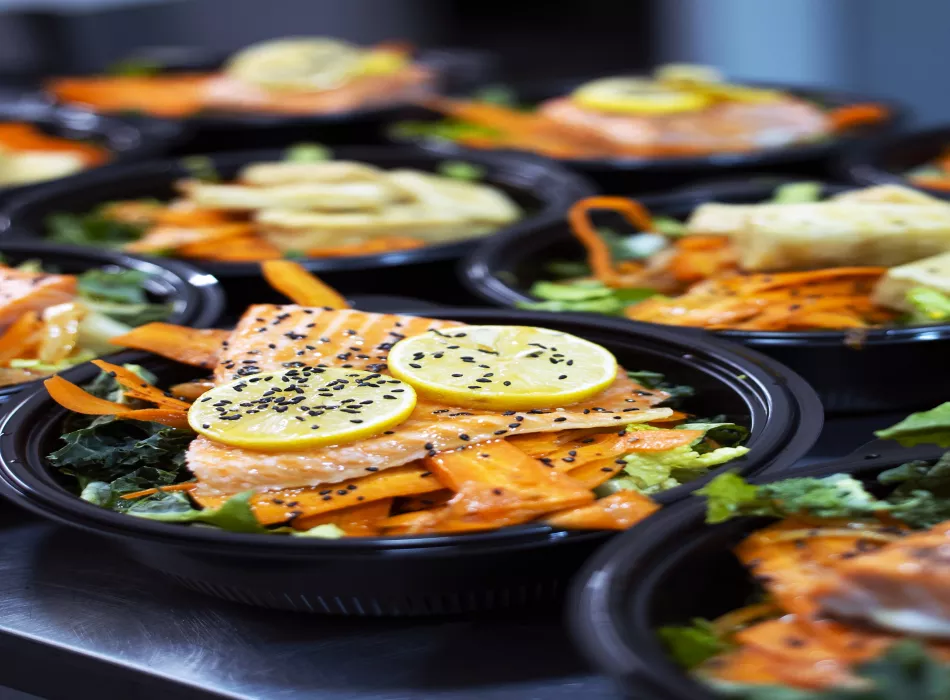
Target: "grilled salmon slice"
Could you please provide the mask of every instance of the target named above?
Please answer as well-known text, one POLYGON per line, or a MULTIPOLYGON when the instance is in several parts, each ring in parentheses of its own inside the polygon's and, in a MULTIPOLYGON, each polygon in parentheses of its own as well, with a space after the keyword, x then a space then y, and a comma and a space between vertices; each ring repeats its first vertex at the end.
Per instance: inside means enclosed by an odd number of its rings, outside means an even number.
POLYGON ((831 131, 831 121, 821 110, 807 102, 789 97, 765 103, 726 102, 701 111, 666 115, 619 115, 583 108, 566 96, 551 100, 540 106, 540 113, 562 125, 589 131, 610 140, 619 148, 655 149, 660 152, 706 153, 724 151, 743 151, 783 146, 816 138, 831 131))
POLYGON ((330 114, 377 107, 414 100, 428 93, 435 77, 430 70, 421 66, 409 66, 403 70, 394 74, 356 78, 336 88, 319 91, 268 90, 223 74, 216 75, 206 83, 203 98, 204 106, 213 109, 289 114, 330 114))
POLYGON ((836 578, 814 591, 813 596, 824 611, 842 618, 864 621, 891 631, 941 639, 950 639, 950 520, 928 531, 912 534, 872 552, 838 563, 835 567, 836 578))
MULTIPOLYGON (((249 489, 271 490, 335 483, 384 469, 400 466, 438 452, 505 436, 584 428, 622 426, 668 417, 672 410, 652 407, 668 397, 663 391, 648 391, 620 372, 614 384, 593 399, 559 409, 503 412, 459 408, 421 400, 407 420, 387 433, 350 444, 293 451, 261 451, 228 446, 199 436, 188 449, 188 466, 201 483, 197 493, 235 493, 249 489)), ((385 373, 390 346, 404 337, 460 324, 426 318, 284 305, 254 305, 244 314, 222 351, 214 377, 218 383, 295 366, 331 366, 385 373)))
POLYGON ((29 272, 0 266, 0 331, 26 312, 33 311, 40 312, 49 307, 72 300, 76 294, 76 278, 72 276, 29 272))

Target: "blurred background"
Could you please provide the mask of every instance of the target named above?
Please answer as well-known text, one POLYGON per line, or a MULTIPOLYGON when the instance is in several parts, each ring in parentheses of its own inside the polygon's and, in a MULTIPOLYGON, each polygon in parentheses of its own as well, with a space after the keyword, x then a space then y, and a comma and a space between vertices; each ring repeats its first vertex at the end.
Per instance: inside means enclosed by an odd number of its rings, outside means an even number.
POLYGON ((733 77, 852 89, 904 101, 917 113, 916 127, 946 120, 950 114, 950 93, 934 85, 934 69, 950 59, 950 44, 944 40, 950 23, 950 4, 944 0, 547 0, 538 3, 506 0, 0 0, 0 79, 9 85, 28 85, 47 75, 98 71, 144 47, 198 47, 217 56, 259 40, 290 35, 331 35, 362 42, 399 37, 425 47, 458 47, 497 52, 500 74, 513 79, 632 72, 666 61, 691 61, 717 65, 733 77))

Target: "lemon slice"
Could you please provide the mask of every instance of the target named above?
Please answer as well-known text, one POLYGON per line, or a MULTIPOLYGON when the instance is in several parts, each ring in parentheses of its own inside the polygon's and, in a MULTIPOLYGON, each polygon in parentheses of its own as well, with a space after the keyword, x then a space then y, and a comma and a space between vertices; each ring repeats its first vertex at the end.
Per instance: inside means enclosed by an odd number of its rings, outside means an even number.
POLYGON ((725 82, 723 76, 714 68, 708 66, 685 64, 670 64, 657 69, 654 74, 657 81, 671 88, 701 94, 714 101, 730 101, 752 103, 761 103, 774 101, 784 96, 780 91, 735 84, 725 82))
POLYGON ((305 90, 323 90, 335 88, 350 80, 359 69, 366 51, 349 43, 327 38, 294 38, 263 42, 251 46, 232 56, 225 69, 227 74, 243 82, 260 86, 268 89, 305 90))
POLYGON ((410 58, 405 52, 386 48, 380 48, 367 51, 360 58, 354 70, 357 75, 364 76, 376 76, 387 75, 399 72, 411 62, 410 58))
POLYGON ((676 85, 721 83, 724 79, 721 73, 714 67, 696 64, 667 64, 657 68, 654 72, 654 77, 658 82, 676 85))
POLYGON ((188 421, 195 431, 217 442, 255 449, 290 450, 351 442, 370 437, 402 422, 411 414, 417 398, 412 387, 397 379, 384 375, 348 369, 302 367, 242 378, 206 392, 189 410, 188 421))
POLYGON ((578 337, 555 330, 522 326, 463 326, 409 337, 396 343, 390 352, 388 364, 393 375, 412 385, 420 394, 447 404, 501 410, 524 410, 561 407, 587 399, 601 392, 614 381, 617 373, 617 362, 613 355, 603 347, 578 337))
POLYGON ((632 114, 662 114, 701 110, 709 105, 711 99, 702 93, 678 89, 652 81, 633 78, 608 78, 585 84, 573 92, 572 99, 575 103, 583 107, 599 111, 632 114))

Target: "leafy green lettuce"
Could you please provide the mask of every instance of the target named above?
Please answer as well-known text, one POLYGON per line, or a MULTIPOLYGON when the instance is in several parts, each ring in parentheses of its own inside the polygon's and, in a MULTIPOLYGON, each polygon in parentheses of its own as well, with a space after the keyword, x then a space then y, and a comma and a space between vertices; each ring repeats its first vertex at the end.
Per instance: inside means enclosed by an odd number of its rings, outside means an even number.
MULTIPOLYGON (((607 495, 622 490, 636 490, 646 494, 652 494, 672 488, 702 476, 708 469, 729 462, 747 453, 749 449, 739 444, 748 436, 748 430, 741 426, 723 423, 683 424, 676 429, 702 430, 704 435, 692 443, 661 452, 634 452, 623 457, 626 464, 622 475, 618 475, 599 487, 598 495, 607 495), (711 435, 718 435, 718 440, 711 439, 711 435)), ((638 430, 646 429, 644 425, 633 424, 629 429, 638 430)))
POLYGON ((72 245, 117 249, 128 243, 133 242, 141 238, 145 231, 144 225, 118 221, 103 214, 102 210, 98 210, 82 215, 61 213, 53 214, 47 217, 45 223, 49 239, 57 243, 72 245))
POLYGON ((928 443, 937 445, 944 448, 950 447, 950 401, 930 410, 912 414, 898 423, 888 428, 874 432, 878 438, 895 440, 900 444, 905 447, 928 443))
POLYGON ((937 290, 925 287, 914 287, 907 291, 905 298, 913 309, 906 323, 911 324, 924 324, 938 322, 944 322, 950 319, 950 296, 937 290))
POLYGON ((782 518, 794 515, 807 515, 820 518, 865 518, 884 512, 912 527, 924 529, 950 519, 950 455, 946 455, 935 464, 911 462, 881 473, 878 477, 879 484, 894 487, 886 498, 879 498, 870 493, 861 482, 846 474, 837 474, 821 478, 804 477, 787 479, 763 485, 751 485, 735 473, 721 474, 695 493, 707 499, 707 523, 717 523, 741 516, 764 516, 782 518))
POLYGON ((621 315, 628 306, 638 303, 657 294, 655 290, 644 288, 617 289, 611 288, 596 280, 577 280, 563 283, 544 281, 536 282, 529 291, 532 296, 542 300, 535 302, 518 302, 518 308, 556 312, 589 312, 610 315, 621 315))
POLYGON ((921 642, 907 640, 891 645, 884 654, 874 660, 858 665, 854 675, 869 682, 859 687, 821 690, 802 690, 779 686, 771 686, 710 683, 725 696, 737 700, 946 700, 950 695, 950 668, 929 654, 921 642))
POLYGON ((672 657, 681 666, 688 669, 697 666, 710 658, 726 651, 730 648, 730 644, 718 634, 710 621, 695 617, 688 626, 665 626, 658 629, 658 634, 672 657))

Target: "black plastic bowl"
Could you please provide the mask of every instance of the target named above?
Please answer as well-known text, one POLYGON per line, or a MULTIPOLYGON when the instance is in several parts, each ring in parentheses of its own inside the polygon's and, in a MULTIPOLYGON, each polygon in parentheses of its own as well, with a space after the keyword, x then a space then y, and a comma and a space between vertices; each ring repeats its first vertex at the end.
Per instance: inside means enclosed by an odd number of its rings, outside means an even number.
MULTIPOLYGON (((64 273, 79 273, 91 269, 135 269, 149 274, 145 289, 157 303, 170 302, 174 305, 167 322, 199 328, 211 327, 221 318, 225 307, 225 298, 220 285, 214 277, 191 266, 176 261, 143 259, 116 252, 31 242, 0 240, 0 256, 9 264, 18 264, 28 260, 40 260, 49 269, 64 273)), ((38 387, 39 381, 34 381, 0 388, 0 404, 19 391, 38 387)), ((81 369, 77 367, 61 374, 68 377, 81 369)))
POLYGON ((912 183, 907 177, 907 173, 916 168, 927 165, 943 155, 950 146, 950 126, 893 136, 879 141, 865 143, 849 152, 839 169, 844 176, 860 184, 871 185, 897 184, 916 188, 941 198, 950 199, 950 192, 923 187, 912 183))
MULTIPOLYGON (((0 97, 0 122, 23 122, 31 124, 51 135, 72 140, 92 142, 108 150, 111 155, 109 163, 120 163, 146 159, 166 154, 185 139, 187 132, 182 125, 155 119, 135 117, 104 116, 74 107, 52 105, 19 93, 0 97)), ((4 201, 42 183, 0 189, 0 201, 4 201)))
MULTIPOLYGON (((752 578, 731 552, 737 543, 770 521, 760 518, 739 518, 716 526, 705 525, 705 501, 683 502, 654 515, 646 525, 636 526, 613 541, 592 557, 573 584, 569 600, 568 617, 576 646, 592 665, 618 682, 628 696, 665 700, 715 700, 720 697, 680 669, 670 658, 656 632, 663 625, 687 624, 695 617, 711 619, 746 605, 755 588, 752 578)), ((908 449, 883 441, 873 441, 843 459, 781 476, 820 477, 846 472, 870 486, 879 472, 913 460, 937 460, 943 451, 931 445, 908 449)), ((762 484, 772 479, 761 478, 754 480, 762 484)))
MULTIPOLYGON (((950 350, 950 324, 928 326, 894 327, 871 330, 857 337, 842 331, 778 332, 752 331, 716 331, 717 335, 739 342, 773 357, 799 373, 817 389, 827 413, 857 413, 918 408, 941 403, 947 395, 933 377, 942 375, 944 359, 950 350), (900 367, 901 381, 895 381, 881 370, 885 367, 900 367)), ((535 281, 549 278, 544 269, 545 264, 553 260, 584 260, 584 250, 562 222, 543 229, 519 232, 484 240, 463 265, 464 282, 473 293, 495 304, 510 306, 535 300, 527 292, 535 281)), ((652 213, 683 218, 700 204, 712 201, 727 203, 754 203, 769 199, 776 186, 789 180, 761 177, 743 181, 732 181, 686 189, 667 195, 645 197, 640 200, 652 213)), ((826 196, 847 190, 848 186, 826 184, 823 191, 826 196)), ((688 333, 705 333, 696 329, 680 329, 688 333)))
MULTIPOLYGON (((854 93, 796 86, 772 84, 757 84, 761 87, 782 90, 827 108, 833 108, 849 104, 872 102, 883 105, 889 110, 890 118, 880 124, 855 129, 820 142, 766 149, 745 153, 729 153, 690 157, 593 159, 564 159, 559 162, 589 177, 608 193, 652 193, 675 188, 715 177, 774 172, 817 178, 828 177, 838 159, 852 147, 863 142, 878 139, 894 131, 905 121, 906 111, 900 104, 854 93)), ((552 98, 565 95, 591 79, 563 79, 512 87, 512 91, 520 104, 535 105, 552 98)), ((452 156, 469 153, 473 150, 448 141, 435 139, 411 139, 437 152, 452 156)), ((395 141, 407 141, 391 134, 395 141)))
MULTIPOLYGON (((187 145, 189 152, 212 152, 284 147, 303 140, 325 144, 381 143, 386 125, 396 120, 419 117, 423 110, 408 103, 394 103, 340 113, 290 115, 220 109, 209 109, 193 116, 171 120, 185 128, 192 137, 187 145)), ((465 90, 488 81, 493 77, 495 68, 492 55, 484 51, 456 49, 433 49, 420 51, 414 61, 430 68, 436 75, 436 90, 465 90)), ((134 58, 165 67, 165 72, 211 72, 219 69, 228 58, 198 49, 170 49, 163 51, 141 52, 134 58)))
MULTIPOLYGON (((409 250, 367 256, 299 260, 305 267, 345 294, 394 293, 446 303, 468 303, 455 273, 455 262, 475 248, 479 239, 470 239, 409 250)), ((41 239, 45 234, 45 219, 53 212, 84 213, 107 201, 142 197, 172 198, 174 182, 190 174, 179 160, 164 160, 91 172, 35 189, 12 201, 0 217, 0 234, 41 239)), ((466 156, 465 160, 485 169, 485 181, 510 194, 527 212, 526 217, 501 231, 522 232, 544 227, 561 220, 573 202, 594 192, 585 179, 546 161, 523 156, 485 153, 466 156)), ((232 307, 242 309, 249 303, 279 299, 263 282, 258 263, 192 262, 217 277, 227 286, 232 307)), ((378 147, 342 147, 333 149, 335 158, 365 162, 389 169, 406 167, 432 171, 447 159, 414 146, 386 146, 378 147)), ((224 178, 231 178, 244 164, 282 159, 283 151, 267 150, 208 156, 224 178)))
MULTIPOLYGON (((540 523, 463 536, 413 536, 322 541, 276 536, 255 536, 159 523, 107 511, 85 503, 63 487, 45 463, 44 456, 56 448, 65 414, 42 388, 14 406, 0 426, 0 492, 19 505, 60 522, 109 536, 143 565, 162 571, 186 586, 225 598, 266 607, 338 614, 387 615, 452 613, 548 602, 557 598, 567 579, 610 533, 556 531, 540 523)), ((821 431, 822 413, 816 395, 800 378, 768 359, 716 339, 687 336, 663 329, 639 329, 610 320, 486 310, 440 309, 438 316, 470 323, 540 324, 584 337, 609 347, 626 367, 641 367, 666 373, 671 380, 695 385, 697 393, 683 408, 698 415, 722 414, 750 428, 749 454, 728 466, 744 473, 756 473, 775 464, 790 465, 809 449, 821 431)), ((129 355, 156 373, 162 385, 195 377, 199 371, 133 352, 129 355)), ((662 504, 679 500, 705 479, 660 494, 662 504)), ((95 369, 87 367, 74 380, 91 380, 95 369)))

